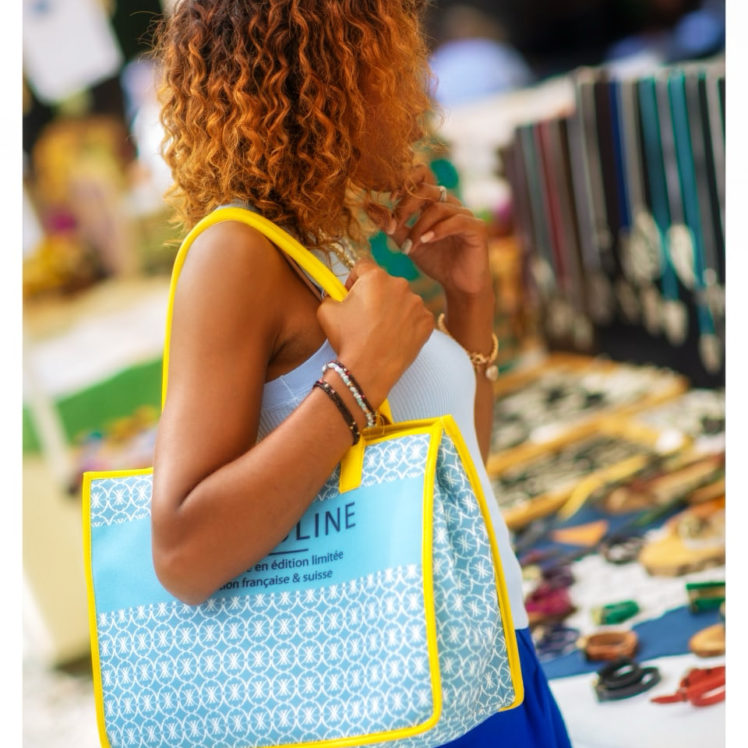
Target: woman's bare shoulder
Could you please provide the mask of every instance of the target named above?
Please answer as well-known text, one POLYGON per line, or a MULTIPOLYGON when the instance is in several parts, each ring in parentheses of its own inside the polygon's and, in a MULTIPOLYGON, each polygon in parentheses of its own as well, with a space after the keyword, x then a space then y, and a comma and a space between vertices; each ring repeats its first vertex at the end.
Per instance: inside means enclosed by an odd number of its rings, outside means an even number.
POLYGON ((280 311, 279 292, 287 282, 287 267, 278 249, 258 230, 237 221, 225 221, 209 227, 195 239, 188 252, 177 283, 175 307, 191 308, 193 313, 213 321, 214 332, 240 330, 247 332, 246 323, 252 319, 254 330, 265 321, 265 325, 279 322, 274 312, 280 311))
POLYGON ((189 271, 194 274, 229 275, 237 273, 243 276, 250 273, 254 275, 261 271, 275 274, 283 271, 284 264, 279 251, 259 230, 238 221, 229 220, 214 224, 203 231, 194 241, 187 254, 182 273, 189 271))

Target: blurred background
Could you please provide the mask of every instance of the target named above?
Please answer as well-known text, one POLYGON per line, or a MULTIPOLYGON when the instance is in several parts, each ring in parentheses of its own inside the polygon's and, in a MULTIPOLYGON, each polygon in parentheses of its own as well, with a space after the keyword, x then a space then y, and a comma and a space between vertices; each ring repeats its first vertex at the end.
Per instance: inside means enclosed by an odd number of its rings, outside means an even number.
MULTIPOLYGON (((530 442, 547 446, 569 426, 614 413, 640 414, 670 402, 671 420, 653 420, 670 434, 719 456, 724 428, 724 337, 725 9, 723 0, 485 0, 450 2, 431 0, 425 17, 440 116, 435 119, 431 165, 438 178, 490 224, 492 271, 497 292, 496 329, 501 345, 492 473, 500 484, 503 466, 521 459, 512 450, 530 442), (521 401, 538 405, 532 423, 521 401)), ((154 24, 172 3, 163 0, 23 0, 23 408, 24 746, 98 746, 90 676, 88 627, 81 548, 80 481, 83 470, 150 466, 160 401, 160 367, 169 276, 178 241, 162 198, 170 178, 159 154, 161 131, 155 94, 156 69, 149 55, 154 24)), ((435 312, 443 302, 437 289, 381 234, 370 240, 373 256, 392 272, 409 278, 435 312)), ((539 489, 502 505, 518 541, 532 520, 556 512, 570 492, 549 502, 539 489)))

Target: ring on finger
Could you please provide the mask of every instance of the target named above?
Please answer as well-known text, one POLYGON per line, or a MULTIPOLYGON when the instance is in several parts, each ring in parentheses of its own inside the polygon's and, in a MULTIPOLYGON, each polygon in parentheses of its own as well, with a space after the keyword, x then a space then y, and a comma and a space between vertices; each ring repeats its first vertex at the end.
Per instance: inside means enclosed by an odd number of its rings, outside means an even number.
POLYGON ((446 202, 447 198, 447 188, 442 185, 437 185, 440 192, 439 202, 446 202))

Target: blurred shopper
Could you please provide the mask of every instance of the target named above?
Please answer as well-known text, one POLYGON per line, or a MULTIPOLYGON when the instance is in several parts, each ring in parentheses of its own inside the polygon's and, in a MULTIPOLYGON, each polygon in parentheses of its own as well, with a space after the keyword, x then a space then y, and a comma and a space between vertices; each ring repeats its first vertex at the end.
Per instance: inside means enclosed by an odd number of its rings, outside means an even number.
POLYGON ((505 34, 497 21, 481 11, 468 5, 455 5, 444 10, 439 24, 441 42, 431 57, 430 65, 438 80, 434 96, 442 106, 449 108, 495 94, 530 84, 533 79, 533 75, 521 55, 504 40, 505 34))

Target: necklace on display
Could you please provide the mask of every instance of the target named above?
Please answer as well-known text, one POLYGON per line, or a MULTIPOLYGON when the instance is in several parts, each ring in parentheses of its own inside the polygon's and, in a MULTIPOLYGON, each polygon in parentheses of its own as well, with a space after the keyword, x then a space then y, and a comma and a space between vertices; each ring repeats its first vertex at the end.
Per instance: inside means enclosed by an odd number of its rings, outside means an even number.
POLYGON ((585 274, 583 266, 583 255, 578 214, 574 207, 573 167, 569 141, 569 129, 572 116, 556 119, 551 132, 552 148, 551 153, 555 155, 554 164, 561 189, 558 190, 558 198, 564 231, 566 247, 570 269, 570 292, 575 315, 572 332, 573 341, 576 348, 588 352, 593 346, 595 339, 595 330, 589 302, 585 293, 585 274))
POLYGON ((679 161, 675 134, 676 120, 673 116, 670 93, 670 73, 665 77, 658 78, 655 84, 666 182, 671 224, 668 233, 668 250, 671 261, 683 286, 692 291, 695 283, 694 260, 694 237, 685 217, 684 210, 685 197, 682 193, 679 172, 679 161))
POLYGON ((718 119, 717 86, 713 77, 708 77, 706 71, 702 70, 697 73, 687 73, 685 82, 697 192, 703 239, 703 284, 704 302, 711 314, 715 328, 715 334, 723 346, 725 338, 725 291, 723 283, 724 273, 724 237, 722 207, 723 203, 720 198, 724 180, 724 143, 719 123, 709 121, 718 119), (710 110, 710 94, 713 102, 710 110))
POLYGON ((543 170, 542 177, 550 234, 552 253, 559 292, 555 302, 549 309, 549 323, 553 326, 558 325, 557 336, 569 335, 576 346, 588 350, 593 341, 593 328, 584 311, 579 267, 576 252, 576 243, 571 224, 571 207, 568 198, 569 187, 564 173, 561 128, 560 121, 555 119, 541 122, 536 126, 537 143, 543 170), (562 324, 557 323, 561 318, 562 324))
POLYGON ((607 325, 612 322, 615 310, 612 287, 601 257, 602 251, 607 251, 610 241, 610 235, 603 215, 604 207, 599 206, 602 187, 598 164, 588 154, 595 128, 594 112, 583 99, 581 84, 578 80, 575 90, 576 106, 574 114, 568 120, 567 135, 571 166, 571 176, 574 193, 580 245, 585 273, 585 294, 590 315, 594 322, 600 325, 607 325))
POLYGON ((646 166, 645 176, 647 177, 645 195, 648 195, 651 212, 657 231, 656 241, 660 256, 662 303, 660 313, 660 324, 667 338, 672 345, 680 345, 685 342, 688 326, 688 316, 684 302, 679 298, 678 281, 667 247, 667 233, 671 223, 659 120, 655 84, 651 77, 638 82, 637 87, 643 149, 642 154, 643 162, 646 166))
POLYGON ((639 127, 639 109, 635 81, 621 81, 616 89, 619 99, 619 108, 622 160, 626 175, 625 184, 631 216, 631 232, 622 253, 622 264, 625 274, 639 290, 645 327, 651 335, 658 335, 662 330, 662 299, 655 284, 662 274, 662 248, 659 228, 646 203, 644 179, 642 169, 642 145, 639 127))
POLYGON ((677 169, 680 182, 685 218, 691 238, 691 253, 688 257, 691 266, 692 284, 697 311, 699 331, 699 353, 703 364, 707 371, 713 374, 721 369, 724 357, 723 344, 717 334, 714 316, 706 300, 704 231, 699 210, 699 198, 696 188, 697 177, 695 167, 693 145, 689 128, 689 115, 686 98, 685 75, 681 70, 672 74, 667 83, 671 109, 673 116, 673 128, 677 160, 677 169))
POLYGON ((532 267, 533 278, 538 289, 550 335, 555 339, 563 337, 570 329, 571 321, 567 306, 563 301, 558 284, 559 275, 554 258, 548 223, 549 210, 543 188, 543 168, 536 128, 532 125, 523 125, 518 128, 521 157, 524 161, 524 171, 527 181, 530 209, 532 218, 535 250, 532 267))
POLYGON ((615 280, 614 289, 619 308, 623 319, 626 323, 636 325, 641 322, 642 310, 636 289, 624 272, 622 261, 625 248, 630 231, 630 224, 625 197, 624 177, 620 160, 619 131, 615 89, 615 82, 611 82, 606 74, 600 74, 593 84, 593 103, 597 118, 597 138, 605 208, 609 228, 612 235, 612 243, 609 254, 615 280))
MULTIPOLYGON (((694 277, 693 267, 694 241, 690 228, 686 224, 683 209, 683 202, 679 183, 678 164, 674 134, 674 125, 668 92, 668 79, 664 77, 656 80, 654 85, 659 126, 659 133, 663 157, 663 165, 668 203, 670 223, 665 235, 665 246, 669 262, 683 285, 687 290, 693 289, 694 277)), ((679 298, 677 302, 666 307, 664 320, 669 339, 676 345, 682 344, 687 338, 689 325, 687 308, 679 298)))

